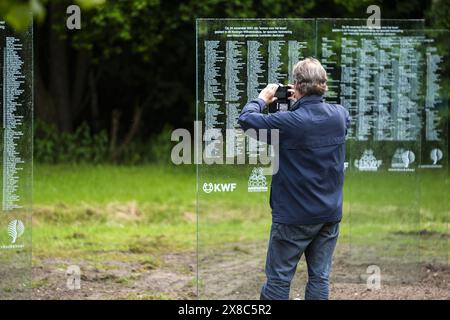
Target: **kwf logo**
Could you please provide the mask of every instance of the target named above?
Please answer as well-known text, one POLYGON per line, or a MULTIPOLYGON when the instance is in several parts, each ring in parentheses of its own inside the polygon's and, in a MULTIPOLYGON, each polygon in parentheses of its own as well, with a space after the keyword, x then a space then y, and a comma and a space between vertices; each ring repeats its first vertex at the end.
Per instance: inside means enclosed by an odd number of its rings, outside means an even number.
POLYGON ((218 192, 233 192, 236 188, 236 183, 206 183, 206 181, 203 185, 203 190, 205 193, 218 192))

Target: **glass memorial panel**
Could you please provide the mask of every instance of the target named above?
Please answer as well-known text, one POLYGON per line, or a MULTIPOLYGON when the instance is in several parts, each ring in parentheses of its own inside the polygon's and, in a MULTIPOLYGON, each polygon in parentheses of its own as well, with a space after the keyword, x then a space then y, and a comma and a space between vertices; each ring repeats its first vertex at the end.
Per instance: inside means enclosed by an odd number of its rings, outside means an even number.
MULTIPOLYGON (((351 122, 347 137, 344 192, 344 209, 331 283, 350 282, 374 288, 379 284, 415 281, 423 264, 448 264, 448 171, 448 71, 448 31, 424 30, 424 20, 381 20, 380 27, 367 26, 367 19, 198 19, 197 24, 197 146, 203 147, 197 153, 198 275, 199 299, 254 299, 259 297, 260 288, 265 279, 264 266, 271 222, 269 202, 271 172, 277 164, 269 155, 276 155, 276 149, 245 135, 237 122, 242 107, 250 100, 256 98, 267 83, 292 83, 292 67, 297 61, 309 56, 316 56, 326 68, 329 80, 326 101, 343 105, 350 112, 351 122), (379 282, 371 276, 379 272, 379 282)), ((305 261, 301 259, 292 287, 291 298, 303 298, 303 288, 307 278, 305 261)))
POLYGON ((264 264, 271 219, 269 197, 271 177, 269 171, 271 150, 266 144, 245 136, 236 120, 246 102, 257 97, 259 92, 269 83, 288 83, 292 77, 292 65, 301 59, 314 54, 314 20, 288 19, 249 20, 229 19, 199 19, 197 23, 197 119, 202 122, 200 137, 203 137, 203 163, 198 166, 198 269, 199 297, 211 299, 254 299, 259 297, 259 291, 264 279, 264 264))
POLYGON ((22 299, 30 297, 31 277, 31 231, 32 177, 33 97, 33 79, 32 75, 33 57, 32 46, 33 36, 31 22, 30 28, 24 31, 16 31, 4 22, 0 22, 0 62, 1 70, 0 103, 2 107, 2 127, 0 140, 2 148, 1 156, 2 160, 2 187, 1 198, 2 210, 0 220, 0 299, 22 299))
POLYGON ((423 35, 424 65, 423 75, 424 79, 424 99, 422 111, 422 123, 423 129, 421 133, 422 148, 421 162, 419 166, 421 198, 420 225, 418 232, 420 239, 420 256, 422 265, 432 269, 448 265, 448 165, 448 103, 450 66, 449 55, 450 49, 448 39, 450 35, 448 30, 426 30, 416 32, 423 35))
POLYGON ((419 237, 417 233, 420 227, 420 177, 417 169, 421 155, 422 116, 425 78, 423 72, 424 58, 421 34, 410 30, 423 30, 423 20, 382 20, 379 28, 368 27, 366 19, 317 19, 317 40, 318 56, 329 74, 330 83, 327 98, 329 102, 341 104, 350 112, 351 122, 347 137, 347 165, 344 190, 344 201, 347 205, 345 213, 350 229, 350 254, 346 261, 341 261, 346 270, 343 281, 362 283, 369 279, 375 287, 380 283, 369 277, 375 272, 380 274, 380 281, 400 282, 416 279, 419 257, 419 237))

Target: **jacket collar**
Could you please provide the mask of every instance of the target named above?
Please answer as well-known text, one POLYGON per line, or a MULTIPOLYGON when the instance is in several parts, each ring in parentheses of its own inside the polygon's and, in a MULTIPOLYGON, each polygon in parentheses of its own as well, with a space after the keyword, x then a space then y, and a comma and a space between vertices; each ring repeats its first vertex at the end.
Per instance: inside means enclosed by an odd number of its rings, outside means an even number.
POLYGON ((315 104, 323 102, 324 100, 323 96, 315 95, 311 95, 307 96, 304 96, 295 102, 291 109, 292 112, 300 107, 311 104, 315 104))

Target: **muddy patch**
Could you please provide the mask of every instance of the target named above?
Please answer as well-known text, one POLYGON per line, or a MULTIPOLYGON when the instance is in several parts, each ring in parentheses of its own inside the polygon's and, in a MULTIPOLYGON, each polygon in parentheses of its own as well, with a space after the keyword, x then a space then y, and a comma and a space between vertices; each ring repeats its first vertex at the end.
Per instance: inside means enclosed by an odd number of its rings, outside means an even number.
POLYGON ((194 277, 195 255, 188 253, 181 254, 170 254, 163 257, 162 262, 157 267, 147 262, 134 262, 104 261, 100 269, 88 263, 75 263, 69 260, 57 259, 49 259, 43 260, 40 265, 33 266, 33 298, 38 299, 154 299, 193 299, 196 295, 196 283, 194 277), (81 273, 80 289, 71 289, 67 282, 70 277, 67 273, 67 268, 71 265, 76 265, 80 267, 81 273))
MULTIPOLYGON (((197 254, 191 252, 167 254, 161 257, 161 263, 155 265, 138 262, 104 261, 101 269, 87 263, 79 264, 81 273, 81 290, 68 290, 66 268, 73 263, 69 260, 49 259, 43 260, 33 268, 33 298, 38 299, 197 299, 197 254)), ((330 291, 330 299, 450 299, 450 269, 448 265, 428 264, 392 264, 382 273, 380 290, 367 289, 366 264, 351 264, 346 248, 342 247, 337 249, 335 256, 330 291)), ((201 250, 198 255, 199 295, 200 299, 258 299, 261 285, 265 279, 264 268, 266 242, 230 244, 215 249, 201 250)), ((303 299, 305 284, 307 280, 306 265, 302 259, 291 288, 291 299, 303 299)))

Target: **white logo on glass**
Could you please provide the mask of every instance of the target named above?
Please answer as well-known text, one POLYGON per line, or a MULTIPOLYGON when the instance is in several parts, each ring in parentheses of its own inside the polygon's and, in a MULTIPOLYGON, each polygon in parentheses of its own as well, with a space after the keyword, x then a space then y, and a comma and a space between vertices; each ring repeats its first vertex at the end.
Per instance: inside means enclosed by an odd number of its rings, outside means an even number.
POLYGON ((259 167, 258 168, 254 168, 251 173, 248 182, 248 192, 264 192, 268 191, 266 178, 263 174, 263 168, 259 167))
POLYGON ((236 188, 236 183, 204 183, 203 186, 203 190, 205 193, 218 192, 233 192, 236 188))
POLYGON ((442 150, 438 148, 433 148, 430 153, 430 160, 433 162, 430 164, 423 164, 419 166, 420 168, 437 169, 444 167, 440 164, 439 163, 443 158, 444 155, 442 150))
POLYGON ((415 154, 411 151, 408 150, 402 153, 402 160, 405 168, 409 167, 409 165, 413 163, 415 160, 415 154))
POLYGON ((362 156, 359 160, 355 160, 354 164, 356 168, 360 171, 377 171, 379 166, 382 164, 382 160, 377 160, 373 153, 373 150, 369 149, 364 151, 362 156))
POLYGON ((398 148, 395 152, 392 158, 391 168, 388 170, 393 171, 412 171, 415 169, 409 169, 410 165, 415 162, 415 155, 413 151, 402 149, 404 148, 398 148))
POLYGON ((430 157, 433 163, 431 164, 436 165, 443 157, 443 153, 440 149, 436 148, 430 151, 430 157))
POLYGON ((20 220, 12 220, 8 225, 8 234, 11 238, 11 243, 14 244, 16 243, 17 239, 21 237, 23 235, 25 228, 25 227, 22 221, 20 220))
POLYGON ((203 191, 206 193, 211 193, 213 190, 213 184, 211 183, 204 183, 203 186, 203 191))

